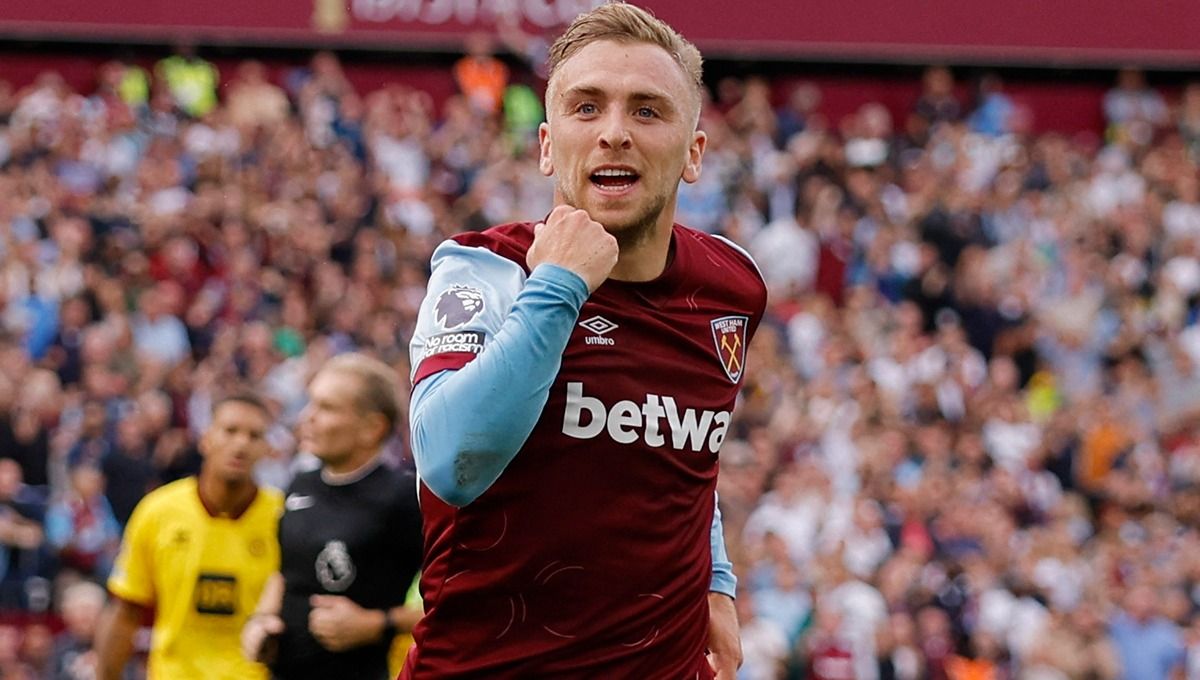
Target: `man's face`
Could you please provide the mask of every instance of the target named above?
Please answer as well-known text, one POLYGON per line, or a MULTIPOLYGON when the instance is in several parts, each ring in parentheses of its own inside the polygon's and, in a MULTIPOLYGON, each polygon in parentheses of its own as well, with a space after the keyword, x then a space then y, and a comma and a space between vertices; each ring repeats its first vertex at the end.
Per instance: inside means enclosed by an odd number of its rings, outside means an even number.
POLYGON ((338 464, 348 459, 358 450, 371 444, 372 429, 369 414, 364 414, 356 401, 359 378, 343 372, 326 370, 318 373, 309 386, 309 402, 302 412, 300 418, 300 438, 301 448, 308 451, 327 464, 338 464))
POLYGON ((644 43, 622 43, 605 40, 589 44, 558 66, 550 84, 547 106, 548 120, 539 130, 541 171, 556 178, 556 202, 583 209, 624 243, 636 242, 656 225, 668 227, 674 216, 674 203, 680 179, 689 182, 698 180, 706 137, 695 129, 697 98, 681 67, 660 47, 644 43))
POLYGON ((220 405, 214 414, 212 422, 200 441, 200 451, 205 457, 204 468, 226 482, 249 482, 255 464, 268 453, 269 446, 265 438, 269 423, 267 414, 253 405, 236 401, 229 401, 220 405))

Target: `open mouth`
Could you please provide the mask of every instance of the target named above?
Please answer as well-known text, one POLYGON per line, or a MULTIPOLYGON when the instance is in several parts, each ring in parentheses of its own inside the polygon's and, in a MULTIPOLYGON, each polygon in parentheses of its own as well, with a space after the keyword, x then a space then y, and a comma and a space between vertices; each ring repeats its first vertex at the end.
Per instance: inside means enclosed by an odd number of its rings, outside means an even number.
POLYGON ((633 170, 613 168, 604 168, 596 171, 590 175, 590 181, 601 190, 608 192, 620 192, 630 188, 639 180, 640 175, 633 170))

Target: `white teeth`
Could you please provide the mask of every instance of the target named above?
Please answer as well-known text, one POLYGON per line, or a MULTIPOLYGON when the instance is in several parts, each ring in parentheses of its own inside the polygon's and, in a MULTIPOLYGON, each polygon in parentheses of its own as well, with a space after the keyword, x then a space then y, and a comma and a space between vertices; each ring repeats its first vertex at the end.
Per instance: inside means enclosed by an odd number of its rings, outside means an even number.
POLYGON ((637 175, 631 171, 616 169, 601 169, 594 173, 595 176, 606 177, 633 177, 637 175))

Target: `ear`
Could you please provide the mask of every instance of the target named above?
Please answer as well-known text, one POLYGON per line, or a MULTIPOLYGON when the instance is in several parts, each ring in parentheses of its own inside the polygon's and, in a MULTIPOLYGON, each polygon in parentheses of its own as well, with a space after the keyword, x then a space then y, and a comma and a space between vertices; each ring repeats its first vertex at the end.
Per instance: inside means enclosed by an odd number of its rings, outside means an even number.
POLYGON ((197 450, 203 458, 207 458, 212 445, 212 430, 211 425, 201 436, 197 442, 197 450))
POLYGON ((705 132, 698 130, 694 132, 692 141, 688 149, 688 156, 683 169, 682 180, 688 183, 694 183, 700 178, 702 166, 702 157, 706 147, 707 141, 707 137, 705 132))
POLYGON ((378 446, 385 442, 391 433, 388 429, 388 423, 386 417, 381 413, 375 412, 371 412, 365 415, 365 421, 364 426, 359 430, 364 447, 371 447, 378 446))
POLYGON ((554 169, 551 154, 551 149, 550 130, 547 122, 544 122, 539 125, 538 131, 539 151, 539 170, 543 175, 548 177, 553 175, 554 169))

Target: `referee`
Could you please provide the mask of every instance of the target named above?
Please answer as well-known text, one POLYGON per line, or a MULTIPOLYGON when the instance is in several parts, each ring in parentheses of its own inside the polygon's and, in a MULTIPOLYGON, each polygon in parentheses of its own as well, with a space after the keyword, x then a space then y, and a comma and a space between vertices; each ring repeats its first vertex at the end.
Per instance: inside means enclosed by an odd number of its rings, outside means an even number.
POLYGON ((259 605, 242 632, 243 652, 250 658, 266 662, 277 680, 345 678, 387 680, 389 646, 397 633, 410 631, 420 614, 402 605, 422 558, 422 528, 414 474, 387 466, 379 453, 396 428, 400 408, 392 369, 381 362, 357 353, 335 356, 320 369, 308 387, 309 402, 300 417, 299 432, 302 447, 321 459, 322 468, 298 475, 289 488, 279 526, 281 568, 264 589, 259 605))

